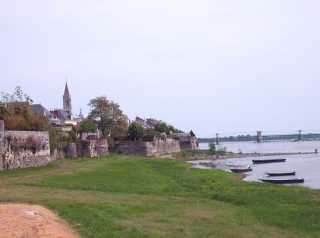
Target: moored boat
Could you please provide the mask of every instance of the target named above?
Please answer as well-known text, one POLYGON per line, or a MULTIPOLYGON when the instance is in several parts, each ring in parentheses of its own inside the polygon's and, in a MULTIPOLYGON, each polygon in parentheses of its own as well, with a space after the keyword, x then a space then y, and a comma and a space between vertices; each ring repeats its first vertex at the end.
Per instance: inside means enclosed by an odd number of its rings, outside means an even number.
POLYGON ((259 159, 255 160, 252 160, 253 164, 262 164, 271 163, 275 163, 286 162, 286 159, 259 159))
POLYGON ((198 163, 200 166, 211 167, 215 167, 214 163, 212 162, 200 162, 198 163))
POLYGON ((234 173, 245 173, 253 171, 251 170, 253 169, 249 166, 247 167, 240 168, 242 167, 235 168, 231 168, 230 171, 234 173))
POLYGON ((304 179, 303 178, 287 177, 288 178, 283 177, 279 178, 280 177, 276 178, 263 178, 259 180, 261 181, 269 183, 278 184, 291 184, 304 183, 304 179))
POLYGON ((266 172, 266 176, 267 175, 270 177, 285 176, 295 176, 296 174, 296 172, 294 171, 288 171, 284 172, 266 172))

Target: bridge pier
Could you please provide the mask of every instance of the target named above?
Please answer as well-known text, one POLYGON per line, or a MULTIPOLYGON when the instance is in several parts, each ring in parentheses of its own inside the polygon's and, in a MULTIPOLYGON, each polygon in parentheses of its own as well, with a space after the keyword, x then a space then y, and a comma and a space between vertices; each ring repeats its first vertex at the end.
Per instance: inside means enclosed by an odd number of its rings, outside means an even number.
POLYGON ((262 143, 263 142, 262 131, 257 131, 257 135, 256 140, 257 143, 262 143))
POLYGON ((220 134, 216 133, 216 145, 219 145, 219 135, 220 134))
POLYGON ((297 131, 299 132, 298 137, 298 141, 302 141, 302 130, 297 131))

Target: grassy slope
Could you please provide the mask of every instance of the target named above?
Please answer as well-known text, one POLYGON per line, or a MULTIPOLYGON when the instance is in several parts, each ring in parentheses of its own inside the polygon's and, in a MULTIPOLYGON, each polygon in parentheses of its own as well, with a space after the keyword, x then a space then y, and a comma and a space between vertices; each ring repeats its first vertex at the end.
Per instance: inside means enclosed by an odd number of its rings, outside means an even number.
POLYGON ((28 202, 42 204, 51 208, 74 225, 84 237, 222 237, 320 237, 320 192, 301 188, 242 182, 237 176, 216 170, 196 170, 181 162, 164 159, 157 160, 114 155, 107 158, 96 160, 85 159, 70 161, 58 161, 45 168, 40 168, 12 171, 0 174, 0 201, 28 202))

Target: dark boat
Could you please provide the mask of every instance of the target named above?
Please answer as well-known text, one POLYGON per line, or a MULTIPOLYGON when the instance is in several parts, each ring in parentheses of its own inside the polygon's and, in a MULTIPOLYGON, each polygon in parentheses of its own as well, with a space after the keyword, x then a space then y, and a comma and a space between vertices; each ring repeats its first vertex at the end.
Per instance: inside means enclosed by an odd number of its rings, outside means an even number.
POLYGON ((271 163, 275 163, 286 162, 286 159, 261 159, 257 160, 252 160, 253 164, 262 164, 271 163))
POLYGON ((267 175, 271 177, 284 176, 295 176, 296 174, 296 172, 292 171, 294 172, 266 172, 267 175))
POLYGON ((245 173, 253 171, 252 170, 252 168, 251 167, 248 167, 244 168, 231 168, 230 171, 232 171, 234 173, 245 173))
POLYGON ((287 178, 266 178, 260 179, 260 181, 267 182, 267 183, 280 184, 291 184, 304 183, 304 179, 300 178, 294 178, 291 177, 287 178))
POLYGON ((200 166, 211 167, 215 167, 214 163, 210 162, 200 162, 199 164, 200 166))

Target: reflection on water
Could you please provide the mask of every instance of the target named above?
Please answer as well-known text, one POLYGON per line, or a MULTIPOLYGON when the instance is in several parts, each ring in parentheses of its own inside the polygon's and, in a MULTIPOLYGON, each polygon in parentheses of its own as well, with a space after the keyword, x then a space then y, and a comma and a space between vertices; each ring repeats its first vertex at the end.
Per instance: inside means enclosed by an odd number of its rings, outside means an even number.
MULTIPOLYGON (((240 152, 247 153, 288 153, 309 152, 313 152, 317 149, 320 149, 320 141, 302 141, 298 142, 286 141, 274 141, 270 142, 259 143, 253 142, 224 142, 219 145, 219 148, 226 148, 228 151, 236 153, 240 152)), ((209 147, 207 143, 200 143, 200 149, 208 149, 209 147)))
MULTIPOLYGON (((306 155, 299 155, 281 156, 281 158, 285 158, 288 160, 284 163, 276 163, 266 164, 252 165, 252 160, 258 157, 253 157, 230 159, 213 161, 216 167, 224 170, 229 171, 230 165, 244 165, 242 166, 250 165, 254 170, 246 175, 248 175, 245 179, 245 181, 258 181, 262 178, 266 176, 265 174, 266 172, 285 171, 296 171, 296 177, 305 179, 305 183, 297 186, 304 186, 315 189, 320 189, 320 155, 310 154, 306 155)), ((257 159, 275 159, 280 157, 278 156, 268 156, 264 157, 260 157, 257 159)))

